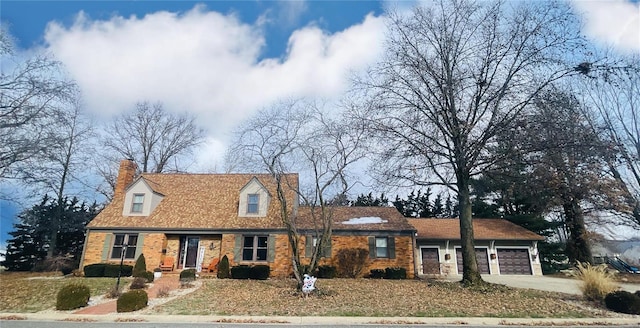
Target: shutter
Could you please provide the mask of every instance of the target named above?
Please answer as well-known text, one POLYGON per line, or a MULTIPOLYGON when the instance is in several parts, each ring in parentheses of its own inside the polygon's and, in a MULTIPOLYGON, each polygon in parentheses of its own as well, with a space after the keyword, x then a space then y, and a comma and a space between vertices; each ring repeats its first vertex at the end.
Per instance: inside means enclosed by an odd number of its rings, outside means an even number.
POLYGON ((139 233, 138 236, 136 247, 136 251, 134 257, 137 261, 138 258, 142 252, 144 241, 144 236, 147 234, 139 233))
POLYGON ((331 258, 331 238, 328 238, 327 243, 324 247, 323 250, 323 257, 330 258, 331 258))
POLYGON ((275 240, 276 242, 276 235, 269 235, 268 238, 268 243, 267 258, 267 262, 274 262, 276 253, 275 240))
POLYGON ((102 256, 101 260, 104 262, 108 260, 108 257, 110 253, 112 234, 106 234, 105 239, 105 241, 103 247, 102 256))
POLYGON ((305 257, 309 258, 312 256, 313 248, 313 236, 311 235, 306 235, 305 238, 305 257))
POLYGON ((388 237, 388 254, 390 259, 395 259, 395 238, 393 237, 388 237))
POLYGON ((242 261, 242 239, 243 239, 241 234, 236 234, 235 236, 234 255, 234 263, 238 263, 242 261))
POLYGON ((369 246, 369 256, 371 259, 375 259, 376 257, 376 242, 375 237, 371 236, 369 238, 368 236, 369 246))

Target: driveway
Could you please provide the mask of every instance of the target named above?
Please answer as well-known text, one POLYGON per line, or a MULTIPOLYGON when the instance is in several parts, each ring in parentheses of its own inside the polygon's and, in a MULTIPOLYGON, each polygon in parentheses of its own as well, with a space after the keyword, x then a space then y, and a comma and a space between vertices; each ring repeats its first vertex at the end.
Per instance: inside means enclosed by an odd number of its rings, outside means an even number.
MULTIPOLYGON (((576 279, 551 277, 545 276, 510 275, 509 275, 482 275, 483 279, 488 282, 498 284, 502 284, 510 287, 535 289, 544 291, 559 292, 571 294, 581 295, 580 287, 580 281, 576 279)), ((633 292, 640 290, 640 284, 619 283, 622 290, 633 292)), ((443 278, 448 281, 460 281, 463 277, 460 275, 451 275, 443 278)))

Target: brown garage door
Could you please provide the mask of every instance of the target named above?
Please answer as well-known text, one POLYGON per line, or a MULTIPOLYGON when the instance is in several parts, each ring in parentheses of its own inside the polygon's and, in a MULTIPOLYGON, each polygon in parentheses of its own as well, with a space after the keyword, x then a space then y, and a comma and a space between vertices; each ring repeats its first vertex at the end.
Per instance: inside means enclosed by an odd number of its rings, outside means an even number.
MULTIPOLYGON (((478 264, 478 268, 481 274, 490 274, 489 266, 487 248, 476 248, 476 257, 478 264)), ((456 257, 458 273, 461 274, 463 273, 462 252, 461 248, 456 248, 456 257)))
POLYGON ((532 273, 529 258, 529 254, 527 249, 497 249, 498 262, 499 264, 501 274, 512 274, 531 275, 532 273))
POLYGON ((421 250, 422 260, 423 274, 440 274, 440 268, 439 257, 437 248, 422 248, 421 250))

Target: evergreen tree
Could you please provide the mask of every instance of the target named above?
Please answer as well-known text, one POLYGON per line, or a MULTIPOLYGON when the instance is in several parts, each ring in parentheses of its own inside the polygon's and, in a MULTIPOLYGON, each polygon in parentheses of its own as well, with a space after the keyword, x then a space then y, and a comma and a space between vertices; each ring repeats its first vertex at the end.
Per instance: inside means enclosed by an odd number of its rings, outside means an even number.
POLYGON ((361 194, 357 197, 355 201, 350 202, 350 206, 366 206, 381 207, 385 207, 389 205, 389 201, 383 193, 378 197, 373 197, 371 192, 367 195, 361 194))
POLYGON ((446 217, 444 206, 442 202, 442 198, 441 194, 438 194, 435 199, 433 203, 432 212, 434 217, 438 218, 442 218, 446 217))
POLYGON ((51 234, 53 217, 57 217, 57 222, 61 223, 59 227, 55 245, 56 255, 65 255, 77 263, 80 258, 84 242, 84 226, 98 214, 98 207, 95 203, 90 206, 79 202, 78 198, 69 199, 64 196, 62 206, 58 206, 57 201, 52 199, 45 195, 41 202, 17 215, 20 223, 14 224, 14 231, 9 233, 13 238, 7 241, 6 257, 2 264, 11 271, 20 271, 31 270, 39 262, 45 259, 47 252, 52 245, 50 238, 51 234))

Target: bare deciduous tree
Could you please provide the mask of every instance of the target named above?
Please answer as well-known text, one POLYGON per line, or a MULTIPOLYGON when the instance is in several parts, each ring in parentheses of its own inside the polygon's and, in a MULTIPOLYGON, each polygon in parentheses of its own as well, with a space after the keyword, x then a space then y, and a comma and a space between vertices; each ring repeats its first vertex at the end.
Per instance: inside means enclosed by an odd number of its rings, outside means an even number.
POLYGON ((292 100, 282 102, 261 111, 240 128, 227 156, 236 163, 235 167, 243 169, 265 171, 272 176, 276 184, 278 201, 281 208, 280 216, 288 235, 293 270, 299 287, 302 286, 301 257, 299 245, 301 228, 294 209, 295 204, 289 204, 285 195, 289 191, 293 191, 305 206, 309 207, 313 234, 317 241, 313 248, 308 269, 310 273, 315 270, 324 248, 330 241, 333 222, 331 196, 346 194, 350 186, 347 181, 347 167, 363 157, 362 139, 364 130, 358 125, 350 125, 336 117, 330 115, 322 108, 311 102, 299 100, 292 100), (287 172, 302 171, 302 180, 309 182, 306 188, 294 188, 295 182, 287 180, 287 172))
POLYGON ((360 84, 369 94, 371 101, 361 116, 368 120, 368 126, 379 139, 380 150, 379 171, 389 181, 408 181, 413 185, 444 185, 456 193, 459 206, 463 264, 463 283, 468 284, 482 283, 476 260, 469 185, 472 178, 501 160, 487 153, 487 147, 493 143, 498 132, 504 129, 529 106, 534 98, 550 83, 576 71, 564 62, 565 54, 580 49, 582 38, 574 29, 577 25, 569 7, 556 2, 528 3, 478 2, 467 0, 439 0, 426 7, 416 7, 408 17, 397 13, 391 13, 386 56, 360 84))
POLYGON ((151 105, 147 102, 142 102, 137 104, 134 112, 116 117, 106 130, 107 134, 104 138, 104 144, 108 151, 107 160, 99 168, 100 173, 111 188, 103 188, 103 192, 109 199, 113 191, 115 172, 110 163, 118 163, 119 159, 126 158, 133 159, 137 164, 140 171, 158 173, 170 171, 179 171, 182 165, 180 161, 184 155, 188 155, 192 150, 203 142, 205 133, 196 123, 196 118, 187 114, 178 115, 167 112, 160 103, 151 105))
POLYGON ((0 178, 19 178, 19 172, 29 170, 24 167, 26 161, 46 157, 46 150, 58 143, 57 135, 49 128, 56 123, 55 110, 67 102, 68 98, 74 96, 75 84, 63 77, 61 64, 47 56, 39 54, 32 58, 22 61, 14 55, 10 37, 5 29, 0 29, 0 58, 2 65, 0 76, 0 141, 0 178))
POLYGON ((640 229, 640 58, 637 54, 622 59, 614 68, 604 68, 581 76, 581 82, 580 86, 586 102, 597 110, 597 124, 604 126, 605 130, 603 137, 613 145, 611 150, 614 155, 609 158, 610 170, 614 178, 618 181, 619 187, 623 192, 625 206, 618 206, 615 211, 624 215, 623 220, 614 220, 619 224, 623 224, 640 229))

